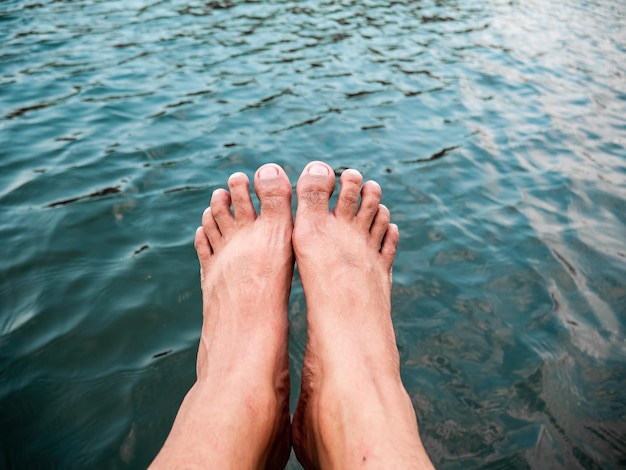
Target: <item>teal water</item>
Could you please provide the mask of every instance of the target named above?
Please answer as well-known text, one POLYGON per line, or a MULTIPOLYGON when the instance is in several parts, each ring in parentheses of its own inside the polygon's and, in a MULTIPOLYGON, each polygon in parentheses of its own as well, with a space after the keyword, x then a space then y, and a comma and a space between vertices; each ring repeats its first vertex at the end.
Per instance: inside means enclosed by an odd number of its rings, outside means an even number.
MULTIPOLYGON (((179 403, 194 379, 194 362, 201 321, 199 275, 192 239, 211 194, 234 171, 252 172, 267 160, 282 164, 294 183, 305 162, 320 158, 336 168, 354 167, 383 186, 384 199, 401 231, 400 251, 394 267, 393 312, 404 380, 419 416, 424 444, 438 468, 624 468, 626 462, 626 4, 620 0, 350 1, 106 1, 4 0, 0 6, 0 468, 145 468, 167 435, 179 403)), ((293 410, 297 398, 305 336, 305 302, 296 275, 290 304, 293 410)), ((287 468, 300 468, 293 457, 287 468)))

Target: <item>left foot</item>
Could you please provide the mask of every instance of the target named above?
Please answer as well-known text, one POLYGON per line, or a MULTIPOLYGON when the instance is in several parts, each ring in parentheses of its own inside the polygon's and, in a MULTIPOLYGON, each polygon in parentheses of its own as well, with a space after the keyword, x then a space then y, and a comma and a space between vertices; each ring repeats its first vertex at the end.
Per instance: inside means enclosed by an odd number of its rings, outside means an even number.
POLYGON ((291 185, 286 174, 277 164, 267 164, 256 170, 254 186, 261 205, 260 215, 256 213, 249 194, 249 180, 243 173, 233 173, 228 182, 230 193, 217 189, 196 233, 195 245, 200 263, 204 318, 197 362, 197 381, 184 400, 171 433, 155 463, 171 468, 183 466, 192 460, 208 468, 225 468, 227 461, 235 468, 284 468, 290 451, 288 343, 288 303, 293 271, 291 185), (187 460, 174 452, 182 449, 187 460), (201 442, 193 445, 194 437, 201 442))

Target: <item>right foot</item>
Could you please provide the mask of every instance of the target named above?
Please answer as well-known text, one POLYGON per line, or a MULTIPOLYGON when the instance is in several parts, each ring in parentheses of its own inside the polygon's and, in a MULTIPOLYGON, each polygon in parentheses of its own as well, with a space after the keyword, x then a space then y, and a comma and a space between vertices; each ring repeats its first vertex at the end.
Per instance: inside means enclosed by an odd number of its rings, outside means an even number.
POLYGON ((343 171, 337 204, 333 211, 329 211, 329 199, 335 187, 334 172, 328 165, 313 161, 304 170, 297 184, 298 204, 293 236, 293 245, 307 303, 307 346, 303 366, 301 395, 295 412, 292 429, 294 449, 299 460, 307 468, 354 468, 365 465, 382 468, 432 468, 420 440, 412 404, 401 382, 399 371, 399 358, 391 318, 391 270, 399 238, 398 227, 390 223, 389 210, 380 204, 381 190, 377 183, 369 182, 361 187, 362 177, 356 170, 343 171))

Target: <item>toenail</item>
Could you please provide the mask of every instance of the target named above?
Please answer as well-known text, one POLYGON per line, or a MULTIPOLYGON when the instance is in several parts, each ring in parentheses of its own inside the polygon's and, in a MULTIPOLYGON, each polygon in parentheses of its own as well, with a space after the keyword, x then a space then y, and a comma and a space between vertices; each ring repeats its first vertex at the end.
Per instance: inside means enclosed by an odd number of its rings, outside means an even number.
POLYGON ((358 178, 359 178, 362 176, 360 172, 358 170, 354 169, 347 169, 343 171, 342 175, 346 174, 347 175, 353 175, 358 178))
POLYGON ((279 175, 278 169, 275 167, 270 165, 266 165, 260 169, 258 174, 259 178, 263 179, 264 178, 270 178, 275 177, 279 175))
POLYGON ((326 176, 329 175, 329 171, 327 166, 320 164, 315 164, 311 165, 308 170, 309 175, 322 175, 326 176))
POLYGON ((230 181, 241 176, 242 175, 244 175, 245 178, 245 174, 241 172, 236 172, 232 174, 231 174, 229 178, 228 177, 228 181, 230 181))

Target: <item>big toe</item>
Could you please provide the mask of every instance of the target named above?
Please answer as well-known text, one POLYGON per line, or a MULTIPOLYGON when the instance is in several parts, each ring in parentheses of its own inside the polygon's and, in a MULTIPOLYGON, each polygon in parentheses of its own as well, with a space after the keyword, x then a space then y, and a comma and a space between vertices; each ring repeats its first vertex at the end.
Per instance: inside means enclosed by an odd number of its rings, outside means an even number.
POLYGON ((291 208, 291 202, 292 190, 290 181, 284 170, 278 165, 273 163, 269 163, 260 167, 255 174, 254 182, 254 188, 260 203, 260 209, 261 217, 266 218, 278 218, 291 220, 292 215, 291 208))
POLYGON ((304 213, 310 212, 314 213, 329 213, 329 200, 334 190, 335 184, 335 177, 333 169, 328 165, 322 162, 315 161, 308 164, 304 169, 298 181, 297 186, 298 204, 297 213, 304 213))

